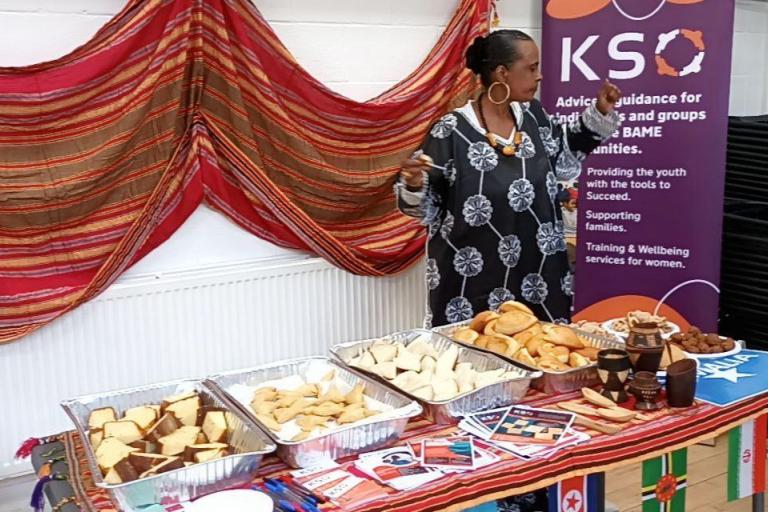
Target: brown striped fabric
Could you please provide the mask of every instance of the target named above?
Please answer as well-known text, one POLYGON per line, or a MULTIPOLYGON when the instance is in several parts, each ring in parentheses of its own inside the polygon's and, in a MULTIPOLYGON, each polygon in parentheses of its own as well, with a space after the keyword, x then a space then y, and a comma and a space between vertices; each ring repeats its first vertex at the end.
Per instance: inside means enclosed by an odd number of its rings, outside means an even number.
POLYGON ((391 188, 401 161, 419 145, 433 119, 464 100, 476 85, 463 64, 463 53, 475 37, 487 32, 491 0, 461 0, 443 35, 418 69, 386 93, 366 102, 355 102, 326 88, 299 65, 248 0, 133 0, 86 45, 55 61, 21 68, 0 68, 0 344, 21 337, 101 292, 132 264, 167 239, 202 201, 254 234, 278 245, 312 252, 355 274, 378 276, 399 272, 414 262, 422 251, 425 236, 420 226, 397 212, 391 188))

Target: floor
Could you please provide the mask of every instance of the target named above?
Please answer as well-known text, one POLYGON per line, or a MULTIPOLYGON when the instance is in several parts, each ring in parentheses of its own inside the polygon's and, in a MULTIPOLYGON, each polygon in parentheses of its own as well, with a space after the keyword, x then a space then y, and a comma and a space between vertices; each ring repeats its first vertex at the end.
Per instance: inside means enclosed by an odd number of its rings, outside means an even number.
MULTIPOLYGON (((751 512, 751 504, 749 498, 728 505, 725 492, 727 460, 727 440, 720 437, 714 447, 704 446, 695 446, 689 449, 689 462, 688 466, 689 486, 687 493, 687 510, 693 512, 751 512)), ((620 512, 640 512, 640 466, 636 465, 611 472, 606 477, 606 492, 607 500, 616 506, 620 512)), ((0 512, 30 512, 28 502, 33 482, 32 476, 0 481, 0 512)))

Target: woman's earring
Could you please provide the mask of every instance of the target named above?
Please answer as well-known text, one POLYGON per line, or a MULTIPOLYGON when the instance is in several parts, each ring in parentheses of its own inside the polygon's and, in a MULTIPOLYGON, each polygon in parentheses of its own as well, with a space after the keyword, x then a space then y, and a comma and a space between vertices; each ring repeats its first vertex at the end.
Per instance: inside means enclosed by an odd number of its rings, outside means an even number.
POLYGON ((494 104, 501 104, 508 103, 511 93, 509 85, 504 82, 497 81, 491 84, 491 85, 487 90, 487 95, 490 102, 494 104), (498 101, 494 100, 491 93, 493 87, 498 85, 503 86, 506 90, 506 95, 502 100, 498 101))

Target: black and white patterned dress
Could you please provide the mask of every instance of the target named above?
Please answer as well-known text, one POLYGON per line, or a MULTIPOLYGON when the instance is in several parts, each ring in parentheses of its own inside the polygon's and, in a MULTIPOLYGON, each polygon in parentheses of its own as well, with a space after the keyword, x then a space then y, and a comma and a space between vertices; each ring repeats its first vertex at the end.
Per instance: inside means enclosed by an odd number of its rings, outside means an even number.
MULTIPOLYGON (((552 321, 569 318, 574 276, 569 272, 561 211, 556 199, 559 183, 575 180, 581 172, 581 161, 602 142, 610 137, 619 126, 618 114, 612 113, 604 116, 593 106, 588 107, 577 122, 567 128, 546 113, 538 101, 523 104, 511 103, 511 109, 524 136, 515 156, 506 156, 489 144, 471 103, 444 116, 433 125, 421 151, 433 158, 434 164, 421 191, 409 191, 402 182, 395 184, 399 208, 407 215, 421 219, 429 231, 426 271, 426 283, 429 290, 428 326, 467 320, 480 311, 497 308, 503 301, 515 299, 528 304, 540 318, 552 321)), ((513 134, 507 139, 497 137, 503 145, 511 144, 513 134)))

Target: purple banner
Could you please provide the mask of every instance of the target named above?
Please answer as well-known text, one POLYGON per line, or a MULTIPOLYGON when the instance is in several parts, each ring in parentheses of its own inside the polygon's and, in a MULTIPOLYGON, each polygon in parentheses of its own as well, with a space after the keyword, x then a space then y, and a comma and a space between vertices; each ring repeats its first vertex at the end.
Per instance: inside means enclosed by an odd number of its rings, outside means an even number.
MULTIPOLYGON (((610 79, 624 94, 619 109, 623 125, 617 134, 583 162, 578 184, 565 184, 578 199, 575 302, 575 317, 601 321, 623 315, 629 310, 658 311, 684 327, 691 322, 711 332, 716 328, 727 127, 734 0, 544 0, 542 101, 549 112, 571 122, 594 99, 603 79, 610 79)), ((573 201, 565 216, 573 214, 573 201)))

